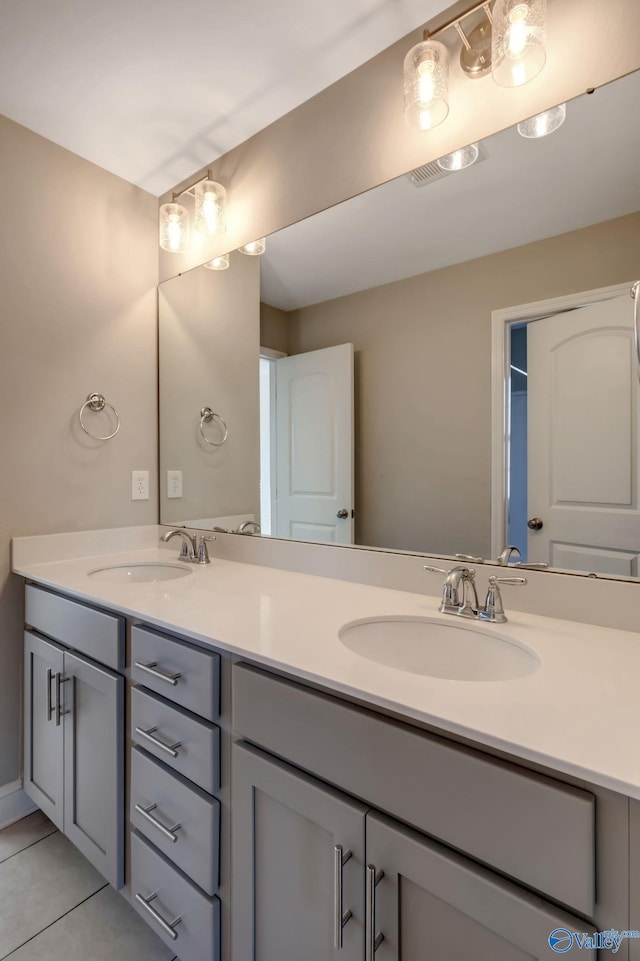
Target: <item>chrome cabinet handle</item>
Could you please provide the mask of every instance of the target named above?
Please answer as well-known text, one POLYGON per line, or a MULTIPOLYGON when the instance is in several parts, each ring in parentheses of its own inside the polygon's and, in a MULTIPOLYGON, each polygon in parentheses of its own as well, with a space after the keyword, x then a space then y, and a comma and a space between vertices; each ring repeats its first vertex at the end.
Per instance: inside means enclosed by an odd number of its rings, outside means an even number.
POLYGON ((157 804, 153 803, 145 807, 136 803, 134 806, 135 811, 143 817, 163 834, 167 838, 173 843, 178 842, 178 837, 176 833, 181 827, 181 823, 176 823, 170 828, 165 827, 158 819, 152 816, 151 812, 157 809, 157 804))
POLYGON ((157 898, 157 893, 155 892, 146 898, 139 893, 135 893, 135 899, 153 919, 164 932, 174 941, 178 940, 179 934, 174 929, 181 921, 181 917, 179 916, 169 923, 152 907, 150 902, 157 898))
POLYGON ((366 961, 374 961, 375 953, 384 939, 384 934, 380 932, 376 933, 375 889, 380 880, 385 876, 383 870, 376 870, 375 865, 369 864, 366 870, 366 946, 365 955, 366 961))
POLYGON ((51 721, 53 716, 54 710, 52 699, 51 688, 53 677, 53 671, 48 667, 46 674, 46 684, 47 686, 46 701, 47 721, 51 721))
POLYGON ((140 670, 149 674, 155 678, 166 682, 173 686, 177 686, 178 680, 182 677, 181 673, 170 674, 157 668, 157 662, 153 661, 146 664, 135 660, 134 666, 140 670))
POLYGON ((337 951, 343 948, 343 929, 352 916, 352 910, 343 911, 343 866, 352 858, 352 852, 349 850, 344 852, 341 845, 335 845, 334 850, 334 946, 337 951))
POLYGON ((145 730, 139 727, 135 727, 135 733, 146 739, 155 746, 168 754, 175 759, 179 756, 177 749, 182 745, 180 741, 174 743, 170 745, 156 737, 151 736, 157 731, 157 727, 155 726, 145 730))
POLYGON ((56 692, 55 711, 55 722, 56 726, 60 726, 61 718, 66 715, 71 713, 69 709, 63 710, 61 706, 61 694, 62 684, 69 682, 71 678, 62 676, 61 672, 56 672, 55 677, 55 688, 56 692))

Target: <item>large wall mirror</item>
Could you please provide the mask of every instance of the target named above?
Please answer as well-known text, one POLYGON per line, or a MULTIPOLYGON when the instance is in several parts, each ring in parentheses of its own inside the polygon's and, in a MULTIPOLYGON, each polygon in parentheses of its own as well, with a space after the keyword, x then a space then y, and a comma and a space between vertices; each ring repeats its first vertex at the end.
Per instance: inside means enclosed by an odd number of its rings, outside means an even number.
POLYGON ((479 144, 475 164, 448 172, 433 163, 268 237, 261 257, 231 252, 228 269, 195 268, 160 285, 160 482, 162 523, 449 556, 495 559, 501 545, 516 544, 522 562, 609 576, 640 576, 640 418, 631 284, 640 277, 640 126, 634 120, 640 98, 640 73, 567 103, 565 123, 551 135, 530 139, 509 128, 479 144), (496 396, 505 400, 503 422, 495 421, 496 396))

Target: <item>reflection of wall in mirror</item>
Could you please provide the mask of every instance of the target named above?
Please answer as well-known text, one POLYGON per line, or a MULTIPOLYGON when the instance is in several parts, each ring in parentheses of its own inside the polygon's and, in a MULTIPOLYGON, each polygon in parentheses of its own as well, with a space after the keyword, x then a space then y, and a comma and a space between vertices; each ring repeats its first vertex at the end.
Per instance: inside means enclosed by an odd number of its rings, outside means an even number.
MULTIPOLYGON (((162 284, 159 291, 160 438, 160 472, 161 522, 169 524, 192 522, 197 519, 234 515, 259 517, 259 406, 258 383, 259 330, 259 260, 232 254, 231 268, 222 272, 197 268, 162 284), (228 440, 219 448, 209 447, 199 436, 200 409, 207 406, 220 413, 228 425, 228 440), (167 499, 166 470, 182 470, 182 497, 167 499)), ((221 439, 214 423, 203 426, 213 441, 221 439)))
MULTIPOLYGON (((288 341, 284 349, 293 354, 352 340, 356 353, 356 542, 373 546, 448 554, 459 552, 490 556, 491 390, 491 312, 497 309, 629 281, 637 275, 640 261, 640 217, 638 213, 288 313, 288 341)), ((264 347, 270 331, 279 329, 273 317, 261 337, 264 347)))

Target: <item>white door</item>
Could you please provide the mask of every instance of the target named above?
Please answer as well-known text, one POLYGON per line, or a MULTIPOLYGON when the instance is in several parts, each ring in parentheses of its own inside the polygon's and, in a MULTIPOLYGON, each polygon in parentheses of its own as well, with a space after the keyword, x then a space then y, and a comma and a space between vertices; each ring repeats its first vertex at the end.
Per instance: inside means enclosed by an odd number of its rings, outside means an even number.
POLYGON ((635 368, 632 305, 628 296, 621 297, 530 323, 527 328, 528 374, 528 497, 529 525, 539 518, 543 527, 528 531, 528 561, 546 563, 558 568, 631 576, 639 576, 640 531, 638 425, 638 380, 635 368))
POLYGON ((353 470, 354 453, 353 430, 353 344, 345 344, 280 359, 276 362, 276 449, 276 520, 274 533, 278 536, 310 541, 353 544, 354 521, 353 470))

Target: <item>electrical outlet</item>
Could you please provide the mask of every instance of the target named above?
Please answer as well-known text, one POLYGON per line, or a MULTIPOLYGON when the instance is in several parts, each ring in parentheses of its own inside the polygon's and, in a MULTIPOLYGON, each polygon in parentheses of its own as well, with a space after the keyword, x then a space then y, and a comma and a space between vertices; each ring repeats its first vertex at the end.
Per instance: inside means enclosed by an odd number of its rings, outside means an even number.
POLYGON ((132 477, 131 500, 145 500, 149 499, 149 472, 145 470, 134 470, 132 473, 132 477))
POLYGON ((182 498, 182 471, 178 470, 167 470, 167 498, 182 498))

